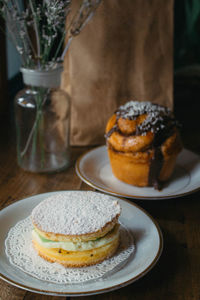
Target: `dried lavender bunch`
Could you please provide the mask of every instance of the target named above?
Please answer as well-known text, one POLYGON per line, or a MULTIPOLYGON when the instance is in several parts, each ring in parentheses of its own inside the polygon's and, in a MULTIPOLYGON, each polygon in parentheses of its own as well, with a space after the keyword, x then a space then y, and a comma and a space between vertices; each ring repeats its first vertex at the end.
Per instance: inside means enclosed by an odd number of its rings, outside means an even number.
POLYGON ((65 26, 66 17, 72 13, 71 6, 72 0, 45 0, 41 1, 37 0, 0 0, 0 13, 6 21, 9 35, 21 57, 23 67, 32 68, 37 68, 46 69, 54 67, 58 61, 62 61, 66 53, 73 38, 78 35, 93 15, 101 1, 102 0, 83 0, 77 12, 70 18, 71 22, 65 26), (65 37, 68 36, 68 41, 64 50, 61 54, 61 51, 65 37))

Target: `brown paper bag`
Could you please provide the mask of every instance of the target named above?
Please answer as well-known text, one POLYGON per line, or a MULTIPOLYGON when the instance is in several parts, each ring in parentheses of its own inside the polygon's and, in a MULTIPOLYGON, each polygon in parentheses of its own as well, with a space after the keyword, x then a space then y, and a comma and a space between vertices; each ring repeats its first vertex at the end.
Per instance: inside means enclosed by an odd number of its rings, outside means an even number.
MULTIPOLYGON (((65 59, 63 83, 63 88, 69 92, 72 100, 71 117, 71 145, 92 145, 104 143, 104 131, 107 120, 119 105, 131 100, 150 101, 172 107, 173 52, 172 48, 173 22, 173 0, 162 1, 158 0, 103 0, 91 21, 84 29, 72 42, 71 47, 65 59)), ((74 0, 75 7, 78 2, 74 0)))

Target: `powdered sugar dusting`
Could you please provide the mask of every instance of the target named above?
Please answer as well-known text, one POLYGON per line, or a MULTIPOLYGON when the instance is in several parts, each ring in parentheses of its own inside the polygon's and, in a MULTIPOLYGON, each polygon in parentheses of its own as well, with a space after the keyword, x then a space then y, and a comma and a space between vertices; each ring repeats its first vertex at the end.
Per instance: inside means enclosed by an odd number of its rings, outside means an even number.
POLYGON ((56 194, 46 199, 34 208, 32 212, 32 219, 35 225, 43 231, 48 232, 67 235, 80 235, 97 231, 113 220, 116 216, 120 214, 120 204, 110 196, 90 191, 67 191, 56 194))
POLYGON ((156 113, 161 113, 165 115, 167 115, 171 114, 171 110, 170 112, 169 108, 156 104, 154 104, 148 101, 140 101, 142 102, 136 101, 130 101, 125 104, 119 107, 119 108, 116 113, 117 114, 118 114, 124 118, 133 118, 138 116, 142 114, 149 113, 147 114, 156 113))
POLYGON ((142 123, 137 126, 136 134, 139 135, 144 135, 149 131, 156 133, 165 132, 170 131, 174 126, 178 126, 178 122, 175 119, 170 109, 164 106, 163 106, 146 101, 141 102, 137 101, 129 101, 124 105, 120 106, 116 113, 118 120, 121 116, 121 118, 133 120, 137 118, 140 115, 147 114, 146 118, 142 123))

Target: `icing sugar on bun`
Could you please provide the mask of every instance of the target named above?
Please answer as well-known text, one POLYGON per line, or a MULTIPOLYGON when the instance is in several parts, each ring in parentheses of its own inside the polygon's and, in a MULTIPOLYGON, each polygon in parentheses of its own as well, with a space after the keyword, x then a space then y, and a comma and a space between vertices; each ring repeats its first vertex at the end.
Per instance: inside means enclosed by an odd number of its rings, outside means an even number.
POLYGON ((147 186, 153 186, 157 189, 161 189, 161 183, 167 181, 170 177, 174 169, 176 158, 182 147, 178 129, 178 124, 169 108, 149 102, 130 101, 124 105, 120 106, 108 121, 106 128, 106 138, 109 157, 113 173, 120 180, 133 185, 142 187, 147 186))
POLYGON ((65 191, 67 192, 57 193, 43 201, 33 209, 31 216, 34 228, 32 234, 32 239, 34 247, 40 256, 51 262, 56 262, 68 267, 80 267, 92 265, 100 262, 113 255, 119 244, 119 227, 118 220, 120 213, 120 204, 110 196, 90 191, 65 191))

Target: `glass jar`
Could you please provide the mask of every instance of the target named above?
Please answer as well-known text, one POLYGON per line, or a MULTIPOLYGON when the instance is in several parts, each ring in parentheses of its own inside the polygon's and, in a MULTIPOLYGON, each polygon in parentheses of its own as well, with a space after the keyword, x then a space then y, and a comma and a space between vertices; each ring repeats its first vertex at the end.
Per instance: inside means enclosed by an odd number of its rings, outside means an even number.
POLYGON ((33 172, 53 172, 61 170, 65 168, 69 165, 70 157, 69 137, 70 125, 70 100, 68 94, 59 88, 62 69, 61 65, 55 69, 46 71, 25 69, 26 68, 21 69, 26 88, 21 91, 16 95, 15 102, 16 131, 17 135, 17 159, 19 166, 25 170, 33 172))

